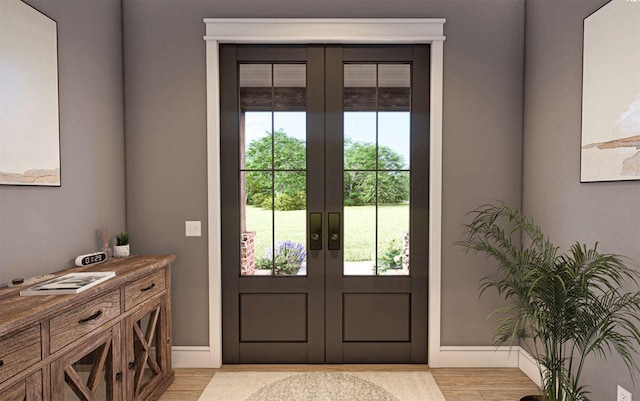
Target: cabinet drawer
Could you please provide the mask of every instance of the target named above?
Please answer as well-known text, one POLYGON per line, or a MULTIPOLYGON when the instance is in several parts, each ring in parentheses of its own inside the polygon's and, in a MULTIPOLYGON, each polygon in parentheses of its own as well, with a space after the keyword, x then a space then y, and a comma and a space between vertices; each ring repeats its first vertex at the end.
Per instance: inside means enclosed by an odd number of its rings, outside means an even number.
POLYGON ((50 324, 50 343, 51 353, 53 353, 70 343, 101 326, 106 322, 116 317, 120 314, 120 294, 119 290, 115 290, 98 298, 78 306, 51 319, 50 324))
POLYGON ((0 339, 0 383, 28 368, 42 359, 41 346, 41 336, 40 325, 38 324, 0 339))
POLYGON ((125 286, 125 310, 128 310, 149 298, 164 291, 165 287, 165 271, 162 270, 139 279, 125 286))

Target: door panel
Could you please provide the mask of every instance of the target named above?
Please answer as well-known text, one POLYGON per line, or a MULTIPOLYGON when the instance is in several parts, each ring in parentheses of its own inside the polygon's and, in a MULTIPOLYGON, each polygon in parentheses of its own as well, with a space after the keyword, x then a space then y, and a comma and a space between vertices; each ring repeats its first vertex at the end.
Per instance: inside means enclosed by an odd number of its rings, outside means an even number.
POLYGON ((246 293, 240 295, 240 342, 307 342, 307 294, 258 294, 246 293))
POLYGON ((344 251, 327 251, 326 347, 327 363, 401 362, 406 363, 427 363, 427 266, 428 161, 429 151, 428 124, 428 46, 368 47, 327 47, 327 92, 326 207, 329 212, 344 212, 344 230, 355 231, 359 241, 352 241, 349 234, 344 234, 344 251), (348 205, 367 205, 354 208, 348 205))
POLYGON ((221 156, 222 176, 223 362, 233 363, 427 363, 427 284, 429 112, 429 55, 428 46, 220 46, 221 73, 221 156))
POLYGON ((324 50, 320 47, 274 47, 225 45, 220 48, 221 70, 221 147, 221 164, 224 168, 222 201, 223 249, 223 359, 225 363, 298 362, 320 363, 324 361, 324 272, 322 251, 310 251, 307 241, 309 212, 323 211, 322 188, 315 183, 323 181, 322 161, 323 133, 323 82, 324 50))
POLYGON ((391 294, 379 293, 344 293, 343 298, 343 306, 344 328, 343 341, 348 342, 370 342, 393 341, 410 341, 410 311, 411 305, 409 293, 395 293, 391 294))

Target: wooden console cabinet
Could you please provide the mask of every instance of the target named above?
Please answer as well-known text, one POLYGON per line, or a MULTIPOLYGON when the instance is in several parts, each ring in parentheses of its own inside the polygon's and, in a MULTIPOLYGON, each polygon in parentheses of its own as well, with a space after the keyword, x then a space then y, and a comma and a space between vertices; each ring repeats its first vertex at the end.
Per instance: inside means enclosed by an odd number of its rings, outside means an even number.
POLYGON ((56 272, 55 276, 78 271, 115 271, 116 276, 79 294, 71 295, 19 296, 20 287, 0 289, 0 401, 156 401, 175 378, 171 363, 171 264, 176 258, 172 256, 133 256, 122 259, 114 259, 102 264, 56 272))

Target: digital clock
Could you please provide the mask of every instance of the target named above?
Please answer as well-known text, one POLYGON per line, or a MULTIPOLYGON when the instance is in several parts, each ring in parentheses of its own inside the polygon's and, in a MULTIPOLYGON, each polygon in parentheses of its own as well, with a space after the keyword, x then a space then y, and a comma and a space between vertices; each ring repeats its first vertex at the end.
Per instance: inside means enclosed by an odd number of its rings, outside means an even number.
POLYGON ((75 261, 76 266, 84 266, 96 264, 101 263, 107 260, 107 256, 105 252, 96 252, 96 253, 81 255, 76 258, 75 261))

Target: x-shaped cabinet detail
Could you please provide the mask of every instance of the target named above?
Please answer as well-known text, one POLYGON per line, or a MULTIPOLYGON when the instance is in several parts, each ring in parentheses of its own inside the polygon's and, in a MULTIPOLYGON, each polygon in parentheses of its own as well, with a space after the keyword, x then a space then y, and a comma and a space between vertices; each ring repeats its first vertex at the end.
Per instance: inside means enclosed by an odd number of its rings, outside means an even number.
POLYGON ((143 308, 127 320, 127 330, 126 335, 128 379, 127 399, 134 400, 143 399, 154 390, 157 381, 161 380, 166 369, 167 359, 163 352, 164 347, 159 347, 158 344, 163 344, 167 341, 166 331, 162 329, 162 325, 167 323, 162 301, 158 300, 143 308))
POLYGON ((122 378, 122 372, 118 369, 120 365, 119 359, 121 342, 119 323, 113 327, 97 335, 84 345, 77 348, 52 364, 52 376, 51 391, 52 401, 112 401, 121 399, 120 395, 122 378))

